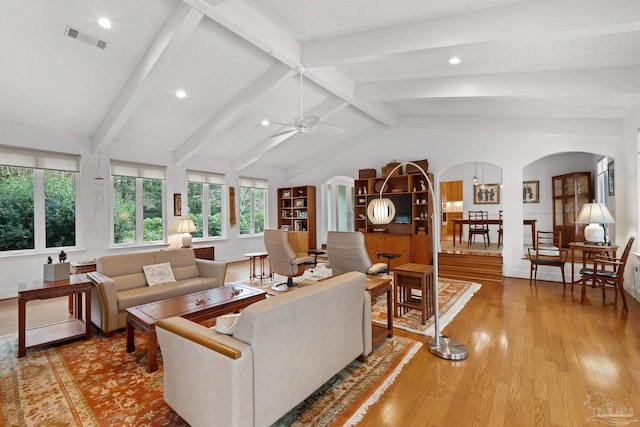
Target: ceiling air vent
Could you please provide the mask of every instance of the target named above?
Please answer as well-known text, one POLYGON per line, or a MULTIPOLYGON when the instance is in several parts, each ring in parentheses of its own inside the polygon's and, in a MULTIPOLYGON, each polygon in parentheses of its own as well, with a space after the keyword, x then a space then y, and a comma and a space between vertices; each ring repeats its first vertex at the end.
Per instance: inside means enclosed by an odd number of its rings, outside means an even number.
POLYGON ((64 35, 71 38, 75 39, 103 50, 108 46, 108 42, 97 38, 70 26, 67 26, 65 29, 64 35))

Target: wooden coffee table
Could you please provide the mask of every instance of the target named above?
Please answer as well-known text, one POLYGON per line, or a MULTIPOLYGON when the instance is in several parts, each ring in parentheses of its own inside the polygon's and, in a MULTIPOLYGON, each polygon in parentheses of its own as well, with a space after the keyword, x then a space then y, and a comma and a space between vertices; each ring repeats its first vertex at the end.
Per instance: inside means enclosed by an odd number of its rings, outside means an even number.
POLYGON ((169 317, 178 316, 197 322, 201 322, 216 317, 241 310, 251 304, 266 298, 266 292, 241 285, 234 285, 220 287, 138 306, 126 309, 127 315, 127 335, 126 348, 127 352, 135 352, 134 327, 147 334, 147 353, 148 359, 147 372, 153 372, 157 370, 157 349, 158 345, 155 325, 158 320, 169 317))

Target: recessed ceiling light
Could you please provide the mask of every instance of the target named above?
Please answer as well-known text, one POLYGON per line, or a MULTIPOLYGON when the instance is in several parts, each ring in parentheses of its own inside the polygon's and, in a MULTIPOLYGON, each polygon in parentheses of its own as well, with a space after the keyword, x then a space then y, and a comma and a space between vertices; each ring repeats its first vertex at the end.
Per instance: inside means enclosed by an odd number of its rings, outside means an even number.
POLYGON ((177 90, 176 93, 176 97, 181 98, 185 98, 187 95, 185 91, 183 90, 177 90))
POLYGON ((460 64, 461 60, 459 57, 452 57, 448 60, 449 64, 455 65, 460 64))
POLYGON ((270 124, 269 120, 265 119, 264 118, 261 122, 262 126, 268 126, 270 124))
POLYGON ((106 29, 110 29, 112 25, 109 19, 104 17, 102 17, 98 19, 98 23, 101 27, 106 29))

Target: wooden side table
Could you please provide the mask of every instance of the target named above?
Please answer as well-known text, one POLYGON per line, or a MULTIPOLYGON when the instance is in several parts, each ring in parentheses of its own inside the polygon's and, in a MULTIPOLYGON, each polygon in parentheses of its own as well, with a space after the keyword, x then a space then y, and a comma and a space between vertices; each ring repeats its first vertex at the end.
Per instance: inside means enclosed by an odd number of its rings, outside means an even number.
POLYGON ((376 324, 372 324, 372 345, 374 346, 384 338, 393 336, 393 296, 391 282, 391 278, 386 278, 374 276, 367 276, 366 289, 371 294, 372 304, 375 302, 375 298, 386 293, 387 303, 387 324, 386 328, 376 324))
MULTIPOLYGON (((70 272, 72 275, 79 274, 83 274, 96 271, 96 263, 94 259, 92 262, 70 262, 70 272)), ((69 314, 73 315, 75 314, 77 305, 76 304, 77 299, 75 295, 69 295, 68 302, 68 310, 69 314)))
POLYGON ((19 282, 18 287, 18 358, 25 356, 28 348, 42 345, 68 341, 83 336, 88 341, 91 337, 91 324, 90 320, 91 306, 91 282, 85 274, 76 274, 67 279, 56 281, 45 281, 41 279, 19 282), (76 300, 75 318, 69 320, 36 327, 26 330, 26 303, 31 300, 52 298, 64 296, 75 296, 76 300), (82 293, 85 294, 85 318, 83 321, 82 293))
POLYGON ((259 279, 262 284, 262 279, 269 278, 273 278, 273 273, 271 269, 271 265, 267 252, 253 252, 244 254, 244 256, 249 258, 250 278, 251 283, 255 279, 259 279), (265 259, 267 259, 269 263, 269 274, 266 274, 264 264, 265 259), (260 272, 258 275, 256 272, 256 260, 259 260, 260 272))
POLYGON ((421 324, 426 325, 426 319, 433 315, 433 301, 434 295, 433 272, 433 266, 421 264, 410 263, 394 268, 395 304, 395 316, 400 317, 402 313, 406 313, 409 309, 413 309, 421 311, 421 324), (421 291, 419 296, 411 291, 421 291))
POLYGON ((576 279, 575 276, 575 268, 576 256, 575 251, 577 250, 582 252, 582 268, 586 268, 588 258, 591 258, 596 255, 609 255, 611 252, 611 256, 615 258, 619 246, 615 245, 600 245, 590 244, 583 242, 570 242, 569 244, 571 251, 571 278, 572 290, 574 284, 582 282, 582 278, 576 279))

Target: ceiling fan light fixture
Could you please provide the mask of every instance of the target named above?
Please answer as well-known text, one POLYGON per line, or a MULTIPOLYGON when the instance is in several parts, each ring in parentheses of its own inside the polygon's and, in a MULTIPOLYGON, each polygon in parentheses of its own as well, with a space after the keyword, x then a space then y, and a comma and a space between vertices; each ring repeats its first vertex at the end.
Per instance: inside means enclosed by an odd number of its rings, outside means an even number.
POLYGON ((186 97, 187 95, 185 91, 181 89, 180 89, 176 91, 176 97, 182 99, 186 97))
POLYGON ((268 119, 264 119, 261 121, 261 125, 263 126, 267 126, 271 123, 270 122, 268 119))
POLYGON ((451 57, 450 59, 449 57, 448 63, 452 65, 457 65, 461 63, 461 59, 458 57, 451 57))

